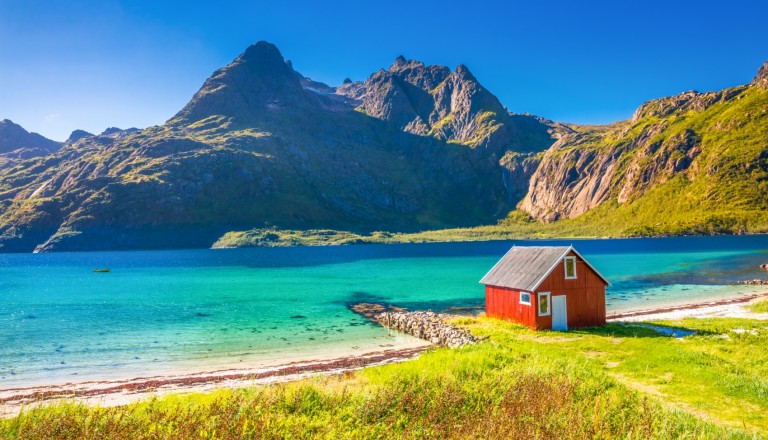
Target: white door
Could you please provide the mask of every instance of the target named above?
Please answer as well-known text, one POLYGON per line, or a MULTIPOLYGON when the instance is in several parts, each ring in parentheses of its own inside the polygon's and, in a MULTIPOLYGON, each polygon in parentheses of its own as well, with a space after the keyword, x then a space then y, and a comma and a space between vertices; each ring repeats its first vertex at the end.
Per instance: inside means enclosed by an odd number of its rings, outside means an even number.
POLYGON ((568 330, 567 315, 567 310, 566 295, 560 295, 551 297, 552 303, 552 329, 555 330, 564 331, 568 330))

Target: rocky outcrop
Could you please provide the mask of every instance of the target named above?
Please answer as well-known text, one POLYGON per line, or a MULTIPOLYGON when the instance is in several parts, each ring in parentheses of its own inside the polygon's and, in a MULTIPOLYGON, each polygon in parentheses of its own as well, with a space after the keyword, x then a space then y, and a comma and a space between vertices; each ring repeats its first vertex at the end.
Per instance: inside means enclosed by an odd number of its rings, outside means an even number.
POLYGON ((65 142, 67 144, 75 143, 76 142, 86 137, 90 137, 94 136, 93 134, 84 130, 83 130, 78 129, 73 131, 65 142))
POLYGON ((442 314, 436 314, 430 311, 419 311, 417 312, 387 312, 377 315, 376 319, 381 325, 428 341, 436 345, 455 347, 476 343, 478 340, 469 331, 450 325, 446 321, 457 316, 442 314))
POLYGON ((662 98, 649 101, 641 105, 634 113, 630 123, 635 123, 642 119, 654 117, 659 118, 663 118, 675 115, 679 116, 684 115, 689 112, 701 113, 711 106, 719 102, 726 102, 732 100, 745 90, 746 86, 740 87, 730 88, 722 91, 702 93, 695 91, 688 91, 675 96, 662 98))
POLYGON ((377 317, 382 314, 395 312, 399 313, 407 311, 403 308, 390 304, 366 303, 350 304, 349 309, 367 318, 372 321, 377 321, 377 317))
POLYGON ((737 284, 742 285, 768 285, 768 280, 758 279, 754 279, 750 280, 746 280, 738 281, 737 284))
POLYGON ((133 134, 137 133, 141 131, 140 129, 134 127, 126 129, 122 129, 117 127, 109 127, 102 132, 99 136, 117 140, 122 139, 133 134))
POLYGON ((506 150, 523 151, 540 151, 552 144, 553 138, 545 121, 532 119, 524 122, 525 129, 519 129, 517 120, 509 114, 496 97, 482 86, 466 66, 460 64, 453 72, 445 66, 429 66, 419 61, 409 60, 400 55, 387 70, 380 70, 363 82, 344 84, 337 89, 338 93, 360 102, 358 109, 366 114, 388 122, 405 131, 418 135, 435 137, 442 140, 459 142, 474 147, 480 147, 493 151, 499 159, 506 150))
POLYGON ((527 194, 518 207, 538 220, 547 222, 578 217, 610 200, 621 207, 642 199, 649 192, 674 180, 679 185, 694 185, 700 178, 712 182, 709 186, 699 185, 695 191, 685 196, 701 198, 695 203, 681 199, 682 209, 697 209, 701 203, 709 203, 718 209, 733 202, 733 197, 718 199, 714 196, 731 193, 725 188, 739 186, 738 194, 746 188, 761 194, 759 181, 767 164, 764 158, 764 127, 767 108, 765 92, 756 87, 764 82, 767 67, 763 65, 752 84, 713 92, 702 93, 691 91, 670 97, 653 100, 641 105, 630 120, 608 126, 578 127, 562 136, 542 157, 538 168, 531 178, 527 194), (745 149, 736 154, 735 148, 745 149))
POLYGON ((573 218, 599 205, 609 197, 619 154, 611 150, 604 152, 571 148, 571 144, 578 142, 578 135, 572 135, 561 138, 544 156, 538 168, 532 176, 529 185, 528 193, 518 207, 538 220, 550 222, 565 218, 573 218))
POLYGON ((768 61, 766 61, 759 69, 755 77, 751 83, 752 86, 758 87, 762 89, 768 89, 768 61))
MULTIPOLYGON (((590 132, 565 135, 544 156, 539 167, 531 178, 527 195, 519 207, 535 218, 549 223, 564 218, 575 218, 598 206, 611 198, 615 198, 620 205, 640 197, 650 189, 689 169, 702 150, 700 137, 693 130, 687 129, 666 138, 658 137, 665 127, 662 123, 648 125, 641 128, 636 136, 623 142, 612 142, 607 139, 616 135, 616 129, 606 134, 590 132)), ((690 177, 695 179, 695 169, 690 172, 690 177)))
POLYGON ((537 169, 541 161, 541 154, 508 152, 501 159, 499 163, 504 171, 502 175, 504 187, 507 191, 508 199, 510 203, 515 205, 524 198, 528 190, 528 186, 532 176, 537 169))

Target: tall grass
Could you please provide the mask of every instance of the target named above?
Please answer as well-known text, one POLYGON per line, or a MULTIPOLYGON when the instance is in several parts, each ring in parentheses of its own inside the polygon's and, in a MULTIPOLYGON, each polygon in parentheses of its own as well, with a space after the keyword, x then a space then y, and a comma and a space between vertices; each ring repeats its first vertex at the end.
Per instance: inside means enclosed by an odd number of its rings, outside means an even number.
POLYGON ((208 396, 175 397, 122 407, 101 408, 72 404, 62 404, 49 408, 33 409, 4 424, 0 432, 9 438, 117 439, 140 438, 162 439, 179 438, 351 438, 484 438, 488 439, 681 438, 721 438, 731 434, 681 413, 670 412, 636 393, 624 389, 610 390, 587 380, 558 376, 526 374, 519 376, 479 375, 469 383, 456 380, 445 382, 426 377, 419 380, 392 381, 370 391, 344 385, 339 388, 308 383, 214 393, 208 396))
POLYGON ((768 300, 763 300, 753 303, 747 305, 747 308, 751 311, 757 313, 768 313, 768 300))

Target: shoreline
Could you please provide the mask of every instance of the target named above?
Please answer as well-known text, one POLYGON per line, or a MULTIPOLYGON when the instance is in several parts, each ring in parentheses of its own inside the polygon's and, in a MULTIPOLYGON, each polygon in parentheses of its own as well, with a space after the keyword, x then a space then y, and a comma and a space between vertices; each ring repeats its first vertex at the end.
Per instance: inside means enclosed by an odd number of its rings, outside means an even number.
POLYGON ((535 241, 550 240, 658 239, 688 237, 731 236, 768 236, 768 231, 753 231, 740 233, 736 231, 720 231, 713 233, 662 233, 647 235, 607 235, 583 233, 563 234, 547 234, 545 225, 540 224, 540 228, 531 230, 527 234, 513 228, 506 229, 498 225, 481 225, 409 232, 394 232, 390 231, 362 233, 333 229, 317 229, 299 230, 268 228, 258 228, 247 230, 227 231, 207 248, 212 250, 225 249, 265 248, 282 247, 310 247, 385 244, 406 244, 480 242, 523 240, 535 241), (270 233, 278 237, 265 240, 263 236, 270 233))
POLYGON ((743 317, 767 315, 768 320, 768 314, 759 314, 750 312, 744 309, 744 305, 761 299, 768 298, 768 292, 754 294, 730 298, 677 305, 663 306, 654 308, 624 311, 608 315, 606 318, 608 322, 623 321, 640 321, 666 319, 679 319, 687 317, 726 317, 743 317))
POLYGON ((151 397, 158 397, 169 394, 202 392, 225 388, 232 388, 292 381, 316 375, 328 375, 339 374, 368 367, 406 361, 416 357, 426 350, 432 348, 432 344, 425 342, 422 346, 378 351, 357 355, 352 355, 322 360, 308 360, 289 363, 272 367, 245 369, 223 369, 175 375, 159 375, 138 377, 122 380, 95 380, 57 385, 48 385, 21 387, 0 390, 0 418, 13 417, 22 410, 41 405, 74 400, 79 403, 96 404, 103 406, 116 406, 151 397))
MULTIPOLYGON (((0 418, 15 417, 21 410, 43 405, 65 401, 104 406, 120 406, 139 400, 168 395, 211 391, 226 388, 230 389, 298 380, 312 376, 341 374, 369 367, 407 361, 436 346, 423 340, 423 344, 370 352, 359 355, 348 354, 329 358, 315 357, 277 365, 254 368, 223 368, 163 375, 139 376, 129 379, 109 380, 92 380, 50 385, 37 385, 0 389, 0 418)), ((768 291, 746 296, 678 305, 628 311, 607 315, 607 322, 629 322, 712 317, 738 317, 768 320, 768 313, 756 313, 748 311, 744 306, 749 303, 768 298, 768 291)))

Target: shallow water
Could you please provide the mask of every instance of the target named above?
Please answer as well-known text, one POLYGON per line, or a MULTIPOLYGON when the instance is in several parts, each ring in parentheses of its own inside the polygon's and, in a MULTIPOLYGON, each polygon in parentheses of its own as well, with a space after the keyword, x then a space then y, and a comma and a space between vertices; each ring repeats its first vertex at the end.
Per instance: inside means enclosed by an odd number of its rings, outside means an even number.
POLYGON ((309 356, 372 351, 408 343, 410 339, 375 326, 346 308, 355 302, 389 302, 413 309, 480 310, 483 304, 483 287, 476 283, 512 245, 572 244, 614 284, 608 288, 608 312, 681 303, 751 293, 765 288, 728 285, 734 281, 765 276, 757 266, 768 261, 768 236, 647 239, 461 243, 347 246, 335 247, 36 254, 0 254, 0 390, 33 383, 55 383, 241 365, 249 367, 309 356), (95 267, 111 267, 111 273, 92 273, 95 267))

